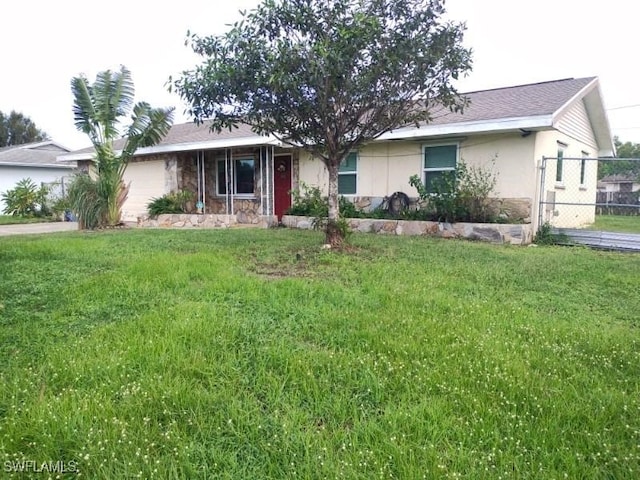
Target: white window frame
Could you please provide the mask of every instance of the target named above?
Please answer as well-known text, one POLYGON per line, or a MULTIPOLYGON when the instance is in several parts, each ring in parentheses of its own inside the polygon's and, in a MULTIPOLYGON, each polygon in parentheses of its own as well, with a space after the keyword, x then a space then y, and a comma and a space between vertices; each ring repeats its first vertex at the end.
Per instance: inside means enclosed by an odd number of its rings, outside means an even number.
POLYGON ((565 166, 564 158, 568 145, 559 141, 557 142, 556 165, 556 170, 554 174, 554 178, 556 186, 564 186, 565 170, 564 166, 565 166), (561 178, 558 178, 558 173, 560 174, 559 177, 561 178))
POLYGON ((350 154, 355 154, 356 160, 356 166, 354 171, 342 172, 338 171, 338 195, 346 197, 353 197, 358 195, 359 174, 360 156, 358 151, 350 151, 345 160, 350 154), (355 175, 355 193, 339 193, 339 178, 343 175, 355 175))
POLYGON ((431 143, 423 144, 421 149, 422 153, 421 159, 422 181, 426 189, 427 187, 427 172, 440 172, 455 171, 460 161, 460 141, 449 141, 447 142, 431 143), (455 146, 456 152, 455 167, 433 168, 428 168, 425 166, 426 162, 426 152, 428 148, 437 147, 443 147, 446 146, 455 146))
MULTIPOLYGON (((229 162, 232 168, 227 168, 226 163, 227 159, 223 158, 216 158, 215 170, 216 176, 216 195, 224 197, 224 196, 231 195, 235 198, 256 198, 255 191, 256 187, 255 174, 257 162, 255 157, 249 156, 239 156, 237 157, 233 157, 229 162), (237 173, 236 162, 247 160, 252 160, 254 163, 254 184, 252 193, 237 193, 237 173), (232 176, 231 188, 232 192, 222 193, 219 190, 219 164, 221 163, 225 165, 225 176, 228 174, 232 176)), ((228 186, 228 182, 226 182, 227 188, 228 186)))
POLYGON ((589 156, 589 153, 585 151, 581 151, 580 172, 580 187, 585 188, 586 188, 587 168, 587 164, 589 156))

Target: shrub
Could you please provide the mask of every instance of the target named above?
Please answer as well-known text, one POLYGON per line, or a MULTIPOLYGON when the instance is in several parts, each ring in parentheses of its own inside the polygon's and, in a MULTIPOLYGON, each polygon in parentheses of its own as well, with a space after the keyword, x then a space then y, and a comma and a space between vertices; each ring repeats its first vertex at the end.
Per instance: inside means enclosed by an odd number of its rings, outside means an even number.
POLYGON ((545 222, 544 224, 540 226, 538 231, 534 239, 534 243, 538 245, 548 245, 565 244, 569 243, 569 238, 566 234, 562 233, 553 233, 553 227, 549 222, 545 222))
MULTIPOLYGON (((291 191, 292 199, 292 205, 287 211, 287 215, 295 215, 315 217, 328 217, 328 198, 322 195, 321 190, 317 187, 312 187, 307 185, 301 181, 300 189, 291 191)), ((345 196, 339 196, 339 207, 340 217, 345 218, 360 218, 364 216, 364 212, 358 208, 355 204, 344 197, 345 196)))
POLYGON ((321 190, 317 187, 311 187, 302 182, 298 190, 291 190, 292 200, 292 206, 287 210, 287 214, 294 215, 316 217, 328 217, 328 202, 327 198, 322 196, 321 190))
POLYGON ((82 173, 75 176, 70 183, 67 194, 68 204, 76 216, 81 229, 95 229, 105 220, 108 207, 105 198, 100 193, 98 182, 93 179, 86 173, 82 173))
POLYGON ((421 200, 426 206, 426 217, 438 221, 453 222, 457 221, 476 222, 495 222, 495 215, 490 206, 490 195, 495 188, 496 178, 491 169, 486 167, 470 167, 461 161, 453 172, 445 172, 432 183, 433 192, 428 192, 421 178, 417 175, 410 177, 409 184, 415 187, 421 200))
POLYGON ((47 200, 48 188, 43 185, 39 187, 29 178, 24 178, 17 182, 15 187, 3 193, 2 198, 5 204, 4 213, 10 215, 26 217, 45 216, 49 215, 50 211, 47 206, 47 200))
POLYGON ((193 200, 195 196, 194 193, 188 190, 182 190, 177 192, 166 194, 160 197, 154 198, 148 203, 147 208, 150 215, 155 216, 162 214, 187 213, 188 212, 187 203, 193 200))
MULTIPOLYGON (((328 198, 323 196, 321 190, 317 187, 311 187, 302 182, 300 188, 291 192, 293 200, 292 205, 286 213, 290 215, 296 215, 313 217, 312 225, 314 229, 326 229, 328 218, 328 198)), ((337 227, 344 238, 347 238, 351 232, 346 218, 359 218, 364 217, 364 212, 358 208, 355 204, 344 197, 345 196, 339 196, 339 207, 340 217, 337 223, 337 227)))

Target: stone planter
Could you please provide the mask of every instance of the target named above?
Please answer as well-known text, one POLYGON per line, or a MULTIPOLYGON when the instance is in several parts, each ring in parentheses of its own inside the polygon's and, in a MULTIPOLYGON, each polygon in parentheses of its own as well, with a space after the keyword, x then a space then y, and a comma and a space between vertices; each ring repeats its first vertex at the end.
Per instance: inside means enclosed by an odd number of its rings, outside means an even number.
POLYGON ((227 228, 233 225, 237 224, 237 219, 232 215, 190 214, 164 214, 153 217, 147 215, 138 217, 138 227, 163 228, 227 228))
MULTIPOLYGON (((423 236, 431 236, 445 238, 460 238, 483 241, 495 244, 528 245, 533 241, 533 230, 531 224, 496 224, 474 223, 446 223, 426 221, 418 221, 379 219, 368 219, 346 219, 350 227, 354 232, 394 235, 423 236)), ((282 220, 283 224, 290 228, 311 229, 313 220, 309 217, 284 215, 282 220)))

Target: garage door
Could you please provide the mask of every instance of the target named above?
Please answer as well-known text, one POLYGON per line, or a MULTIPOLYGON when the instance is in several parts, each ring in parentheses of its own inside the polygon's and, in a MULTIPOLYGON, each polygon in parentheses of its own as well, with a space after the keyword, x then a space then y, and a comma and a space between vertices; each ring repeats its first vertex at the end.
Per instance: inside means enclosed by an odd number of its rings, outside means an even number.
POLYGON ((164 195, 165 191, 165 166, 163 160, 155 160, 153 161, 147 161, 130 163, 127 167, 124 176, 125 183, 130 183, 130 188, 128 197, 122 209, 122 221, 136 221, 137 217, 147 213, 147 205, 152 198, 164 195))

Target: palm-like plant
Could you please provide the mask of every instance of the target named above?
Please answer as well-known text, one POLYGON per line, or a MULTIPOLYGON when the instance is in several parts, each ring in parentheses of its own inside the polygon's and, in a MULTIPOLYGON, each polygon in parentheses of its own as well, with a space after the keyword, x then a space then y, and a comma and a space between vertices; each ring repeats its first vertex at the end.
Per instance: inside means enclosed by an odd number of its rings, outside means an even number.
MULTIPOLYGON (((84 75, 74 77, 70 83, 74 99, 73 111, 76 128, 88 135, 95 149, 96 190, 100 199, 101 209, 97 226, 114 226, 120 222, 122 206, 127 198, 129 187, 123 180, 126 167, 138 148, 153 146, 165 136, 171 127, 173 119, 173 109, 153 108, 146 102, 134 103, 134 87, 130 72, 123 65, 119 71, 113 72, 109 70, 98 73, 94 83, 90 84, 84 75), (124 146, 117 152, 113 142, 121 137, 120 126, 120 119, 131 114, 132 123, 124 129, 124 146)), ((79 212, 84 210, 80 205, 73 209, 79 212)), ((80 194, 78 198, 89 198, 80 194)))

